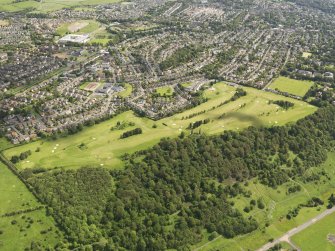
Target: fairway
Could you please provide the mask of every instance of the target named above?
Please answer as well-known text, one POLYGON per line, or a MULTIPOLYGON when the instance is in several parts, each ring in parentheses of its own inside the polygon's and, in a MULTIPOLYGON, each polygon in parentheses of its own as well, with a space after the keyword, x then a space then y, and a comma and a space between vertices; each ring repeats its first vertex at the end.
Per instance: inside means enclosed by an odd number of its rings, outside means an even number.
POLYGON ((29 246, 32 241, 38 241, 47 246, 53 246, 60 238, 55 232, 56 228, 52 218, 46 216, 46 212, 43 208, 39 208, 41 205, 25 186, 5 165, 0 162, 0 199, 1 203, 0 212, 0 230, 3 232, 0 236, 0 250, 12 251, 21 250, 29 246), (4 216, 5 214, 17 212, 14 216, 4 216), (47 235, 40 232, 51 228, 47 235), (31 212, 23 213, 22 210, 34 210, 31 212), (14 221, 18 223, 13 224, 14 221))
POLYGON ((167 87, 160 87, 155 90, 157 94, 159 94, 161 96, 172 96, 174 92, 173 88, 169 86, 165 86, 167 87))
POLYGON ((278 90, 282 92, 286 92, 290 94, 302 97, 306 94, 313 84, 314 83, 310 81, 296 80, 285 77, 280 77, 274 81, 269 87, 269 89, 278 90))
POLYGON ((119 2, 119 0, 92 0, 94 1, 86 0, 45 0, 38 2, 39 1, 28 0, 30 1, 15 2, 11 0, 0 0, 0 11, 11 12, 15 12, 27 10, 31 10, 35 12, 46 13, 59 10, 65 8, 83 7, 88 6, 92 6, 100 4, 113 3, 119 2))
POLYGON ((303 251, 313 251, 318 250, 327 251, 331 251, 335 250, 335 242, 327 239, 329 238, 331 239, 335 234, 335 212, 306 229, 299 233, 295 235, 291 238, 294 244, 296 244, 303 251))
POLYGON ((265 126, 282 125, 300 119, 314 112, 317 108, 306 103, 267 92, 262 91, 252 88, 245 88, 247 95, 235 101, 224 105, 220 105, 234 95, 236 89, 223 83, 219 83, 203 94, 210 100, 200 105, 177 115, 156 121, 146 118, 136 117, 132 111, 125 112, 109 120, 88 128, 77 134, 53 141, 41 140, 6 150, 5 155, 10 159, 13 155, 17 155, 24 151, 31 150, 32 154, 25 160, 18 163, 16 167, 20 169, 37 167, 52 168, 56 167, 77 168, 84 166, 104 166, 110 168, 120 168, 124 166, 121 157, 124 153, 132 153, 152 146, 160 141, 164 137, 177 137, 183 130, 187 135, 191 132, 185 129, 193 122, 210 118, 210 123, 201 126, 195 130, 211 134, 221 133, 225 130, 240 130, 252 126, 265 126), (287 111, 273 104, 267 104, 271 100, 289 100, 296 105, 287 111), (130 137, 126 139, 119 139, 122 132, 139 127, 143 130, 143 134, 130 137), (136 125, 120 130, 110 130, 119 121, 132 122, 136 125), (78 147, 83 143, 85 148, 78 147), (37 147, 41 150, 36 152, 37 147))

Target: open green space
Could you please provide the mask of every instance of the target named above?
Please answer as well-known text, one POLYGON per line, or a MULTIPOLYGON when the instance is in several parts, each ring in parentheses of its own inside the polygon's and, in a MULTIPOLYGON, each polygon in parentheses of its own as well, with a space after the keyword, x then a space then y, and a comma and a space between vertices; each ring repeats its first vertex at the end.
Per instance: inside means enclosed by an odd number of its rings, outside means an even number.
POLYGON ((165 87, 160 87, 155 90, 157 94, 158 93, 161 96, 172 96, 174 92, 173 88, 170 86, 163 86, 165 87))
POLYGON ((3 234, 0 234, 0 250, 12 251, 23 250, 30 245, 31 241, 39 242, 46 247, 50 246, 52 247, 61 239, 55 232, 57 228, 55 227, 53 219, 46 216, 45 208, 39 208, 41 205, 25 186, 5 165, 0 162, 0 199, 1 203, 0 212, 0 230, 3 234), (5 214, 17 212, 14 216, 4 216, 5 214), (22 212, 25 210, 34 210, 30 212, 22 212))
POLYGON ((30 149, 33 154, 16 165, 20 169, 37 167, 52 168, 56 167, 75 168, 88 165, 95 166, 104 166, 110 168, 120 168, 124 166, 120 156, 126 153, 132 153, 152 146, 164 137, 177 137, 183 130, 187 135, 191 131, 186 129, 191 123, 209 118, 210 122, 194 130, 212 134, 221 133, 225 130, 240 130, 249 126, 266 126, 281 125, 298 120, 314 112, 317 108, 304 102, 251 88, 245 88, 247 95, 222 106, 222 102, 229 100, 235 93, 236 89, 223 83, 218 83, 213 88, 206 90, 203 95, 210 100, 202 104, 179 114, 156 121, 146 118, 136 117, 132 111, 125 112, 109 120, 94 126, 86 128, 80 133, 53 141, 49 140, 41 140, 6 150, 5 155, 8 159, 30 149), (293 108, 285 110, 274 104, 269 104, 269 100, 289 100, 295 104, 293 108), (121 133, 139 127, 144 133, 124 139, 120 139, 121 133), (135 125, 125 129, 110 131, 119 121, 131 122, 135 125), (78 147, 83 143, 87 146, 84 148, 78 147), (40 151, 36 152, 37 147, 40 151))
POLYGON ((309 81, 298 80, 292 79, 285 77, 278 77, 269 87, 269 88, 274 90, 278 90, 282 92, 286 92, 290 94, 298 96, 303 97, 313 85, 313 82, 309 81))
MULTIPOLYGON (((288 182, 280 186, 276 189, 270 188, 261 184, 255 180, 244 187, 252 193, 250 198, 239 196, 233 199, 236 207, 246 216, 251 215, 257 219, 261 226, 259 229, 249 234, 230 239, 226 239, 221 236, 211 241, 206 240, 208 233, 205 237, 203 241, 194 247, 199 251, 219 250, 221 251, 249 249, 256 250, 273 238, 277 238, 286 232, 304 223, 319 214, 326 209, 327 200, 331 193, 335 191, 335 153, 328 153, 328 158, 326 162, 319 167, 311 168, 305 175, 319 172, 324 170, 329 175, 330 179, 323 177, 320 181, 307 183, 303 183, 300 179, 288 182), (302 208, 297 217, 288 220, 286 217, 287 212, 301 203, 305 203, 314 196, 320 198, 325 202, 325 205, 313 208, 302 208), (244 207, 249 205, 250 200, 262 198, 266 207, 262 210, 256 207, 249 213, 242 212, 244 207), (288 187, 298 184, 303 188, 298 192, 287 194, 288 187), (265 223, 269 223, 269 227, 265 227, 265 223)), ((304 251, 311 250, 335 250, 335 246, 326 240, 329 232, 334 234, 335 230, 334 224, 329 224, 329 222, 335 221, 335 213, 325 218, 314 225, 294 236, 292 239, 296 245, 304 251)))
POLYGON ((302 57, 304 58, 308 58, 312 56, 312 53, 308 52, 303 52, 302 57))
POLYGON ((56 31, 58 35, 63 36, 68 33, 75 34, 86 34, 94 32, 94 31, 98 30, 101 25, 99 22, 91 20, 80 20, 82 21, 78 21, 70 23, 65 23, 60 26, 56 31))
POLYGON ((86 0, 51 0, 35 1, 31 0, 27 1, 15 2, 11 0, 0 0, 0 11, 9 12, 28 11, 32 11, 40 13, 46 13, 66 8, 83 7, 87 7, 96 5, 100 4, 111 3, 115 3, 120 1, 118 0, 92 0, 94 1, 86 0))
POLYGON ((335 250, 335 246, 334 239, 327 239, 335 236, 335 213, 329 215, 313 225, 299 233, 293 236, 291 239, 302 251, 312 251, 316 250, 329 251, 335 250))
POLYGON ((119 96, 123 98, 129 97, 131 94, 133 89, 131 84, 127 83, 123 85, 125 86, 122 88, 126 89, 118 93, 118 97, 119 96))

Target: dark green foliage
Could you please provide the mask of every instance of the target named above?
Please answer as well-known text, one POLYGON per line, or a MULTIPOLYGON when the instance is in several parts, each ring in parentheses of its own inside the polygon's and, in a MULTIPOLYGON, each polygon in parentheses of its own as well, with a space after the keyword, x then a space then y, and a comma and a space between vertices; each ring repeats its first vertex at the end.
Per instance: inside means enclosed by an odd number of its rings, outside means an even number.
POLYGON ((28 180, 32 184, 42 200, 50 207, 49 212, 61 226, 61 228, 66 234, 69 240, 81 243, 91 243, 100 239, 103 233, 97 227, 102 219, 106 203, 112 192, 112 179, 108 171, 103 169, 91 168, 82 168, 77 171, 73 170, 65 171, 59 171, 44 173, 28 180))
POLYGON ((293 104, 295 103, 293 103, 289 101, 278 100, 276 101, 270 101, 270 104, 276 104, 281 107, 287 110, 295 105, 293 104))
POLYGON ((120 137, 120 139, 122 139, 130 137, 135 135, 142 134, 142 129, 140 128, 135 128, 135 129, 128 131, 124 132, 120 137))
MULTIPOLYGON (((230 197, 242 195, 251 199, 242 184, 254 177, 258 177, 263 184, 275 187, 297 176, 302 176, 309 167, 318 165, 326 159, 326 151, 334 146, 335 128, 335 107, 328 106, 294 124, 283 127, 261 128, 251 127, 241 132, 228 131, 221 135, 209 137, 205 135, 195 134, 184 138, 164 139, 152 148, 142 152, 142 162, 134 161, 139 155, 129 156, 125 170, 114 170, 111 175, 107 170, 99 168, 83 168, 76 171, 52 171, 29 175, 28 181, 48 206, 48 212, 53 215, 68 239, 75 246, 86 244, 99 243, 103 238, 107 242, 95 250, 140 250, 157 251, 171 249, 186 250, 192 244, 200 241, 202 237, 201 233, 204 228, 211 233, 215 232, 228 238, 247 233, 257 229, 258 224, 252 217, 246 218, 231 203, 230 197), (226 179, 235 180, 235 185, 225 186, 221 183, 226 179), (295 156, 293 162, 289 156, 295 156), (115 186, 111 184, 113 176, 115 186)), ((300 205, 288 213, 288 218, 296 216, 302 206, 321 204, 316 198, 304 205, 300 205)), ((259 198, 256 205, 262 210, 265 206, 259 198)))

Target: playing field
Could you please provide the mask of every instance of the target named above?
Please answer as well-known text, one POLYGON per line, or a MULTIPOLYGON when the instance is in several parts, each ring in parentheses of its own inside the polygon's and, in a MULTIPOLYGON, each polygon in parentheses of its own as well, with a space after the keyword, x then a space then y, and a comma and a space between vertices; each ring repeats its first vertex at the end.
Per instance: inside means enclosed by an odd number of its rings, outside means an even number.
POLYGON ((313 85, 313 82, 310 81, 296 80, 285 77, 280 77, 274 81, 269 87, 270 89, 277 90, 298 96, 303 97, 313 85))
POLYGON ((331 251, 335 250, 335 212, 334 214, 329 215, 313 225, 299 233, 291 238, 294 244, 296 244, 303 251, 313 251, 318 250, 327 251, 331 251))
POLYGON ((303 52, 302 57, 304 58, 308 58, 312 56, 312 53, 308 52, 303 52))
POLYGON ((259 90, 252 88, 245 88, 247 95, 235 101, 222 106, 218 107, 222 102, 231 98, 235 94, 236 88, 220 83, 215 85, 213 89, 205 91, 205 95, 209 101, 182 113, 156 121, 146 118, 142 118, 135 116, 133 112, 129 111, 121 114, 107 121, 86 129, 80 133, 53 141, 48 141, 42 140, 34 142, 21 146, 6 150, 5 155, 10 159, 12 155, 17 155, 30 149, 33 153, 27 159, 18 163, 17 167, 21 169, 25 168, 38 167, 52 168, 55 167, 76 168, 89 165, 98 166, 104 166, 110 168, 119 168, 124 165, 120 158, 125 153, 132 153, 138 150, 145 149, 152 146, 164 137, 177 137, 183 130, 186 134, 191 133, 186 129, 190 123, 208 118, 211 122, 196 129, 209 134, 222 133, 225 129, 240 130, 251 125, 256 126, 265 126, 280 125, 297 120, 316 111, 316 108, 306 103, 259 90), (286 111, 273 104, 268 104, 268 100, 289 100, 295 104, 294 107, 286 111), (139 126, 143 130, 143 134, 130 137, 126 139, 119 139, 121 134, 125 131, 139 126), (109 130, 119 121, 133 122, 135 126, 121 130, 109 130), (83 142, 87 146, 85 149, 79 147, 83 142), (193 115, 203 111, 207 111, 198 115, 193 115), (225 114, 224 118, 220 118, 221 114, 225 114), (38 148, 42 149, 38 152, 34 152, 38 148), (184 119, 190 116, 193 118, 184 119))
POLYGON ((11 12, 30 10, 41 13, 46 13, 59 10, 65 8, 80 7, 93 6, 98 4, 113 3, 119 2, 119 0, 62 0, 52 0, 34 1, 32 0, 19 2, 15 2, 11 0, 0 0, 0 11, 11 12))
POLYGON ((18 178, 4 165, 0 161, 0 199, 1 203, 0 212, 0 229, 3 233, 0 236, 0 250, 12 251, 21 250, 29 246, 32 241, 37 241, 46 246, 52 246, 61 238, 57 236, 55 232, 56 228, 53 220, 51 217, 47 217, 44 209, 39 209, 31 212, 25 213, 20 212, 21 210, 36 209, 41 205, 18 178), (14 216, 4 216, 4 214, 11 213, 13 212, 19 212, 14 216), (46 234, 42 234, 41 232, 50 228, 53 229, 46 234))
POLYGON ((70 23, 65 23, 60 26, 57 30, 57 34, 61 36, 63 36, 68 33, 75 34, 80 34, 80 35, 84 34, 88 34, 98 30, 101 25, 101 24, 95 21, 91 20, 80 20, 82 21, 78 21, 70 23))
POLYGON ((95 82, 87 82, 89 83, 84 83, 84 84, 80 86, 80 89, 87 91, 93 92, 94 91, 101 85, 101 83, 95 82))
POLYGON ((163 86, 165 87, 160 87, 155 90, 157 94, 158 93, 161 96, 172 96, 174 92, 173 88, 169 86, 163 86))
MULTIPOLYGON (((273 238, 278 238, 288 231, 306 222, 326 209, 326 205, 316 208, 302 208, 297 217, 290 220, 286 220, 286 215, 290 209, 296 208, 299 203, 306 203, 308 199, 314 196, 321 198, 325 203, 330 195, 334 190, 335 186, 335 153, 329 153, 327 161, 319 167, 312 168, 308 173, 317 172, 324 170, 330 175, 330 180, 324 177, 320 182, 303 183, 301 180, 291 181, 284 184, 275 189, 264 186, 257 182, 250 181, 248 187, 243 187, 252 192, 252 196, 248 198, 241 196, 234 198, 234 204, 246 217, 252 215, 260 224, 260 229, 248 234, 231 239, 227 239, 220 237, 212 241, 208 241, 208 232, 203 241, 193 248, 200 248, 196 251, 203 251, 218 250, 222 251, 241 250, 256 250, 273 238), (265 209, 261 210, 256 207, 249 213, 244 213, 243 208, 249 205, 251 198, 256 200, 261 197, 266 205, 265 209), (301 191, 290 194, 286 193, 289 186, 296 184, 300 184, 302 188, 301 191), (270 223, 270 227, 264 228, 266 222, 270 223)), ((317 250, 335 250, 335 247, 327 241, 327 236, 329 232, 335 234, 335 213, 316 224, 293 237, 292 239, 302 251, 317 250)))

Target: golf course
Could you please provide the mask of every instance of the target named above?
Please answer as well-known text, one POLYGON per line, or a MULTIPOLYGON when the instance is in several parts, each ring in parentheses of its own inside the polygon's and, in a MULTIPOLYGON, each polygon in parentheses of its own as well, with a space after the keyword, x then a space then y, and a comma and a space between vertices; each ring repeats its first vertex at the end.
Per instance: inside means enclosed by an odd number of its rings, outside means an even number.
POLYGON ((42 167, 48 169, 57 167, 70 168, 78 168, 84 166, 103 166, 109 168, 122 168, 124 164, 121 158, 125 153, 131 153, 151 147, 165 137, 177 137, 182 132, 189 135, 192 131, 186 128, 191 124, 202 119, 210 121, 193 130, 194 133, 202 132, 210 135, 221 133, 226 130, 241 130, 250 126, 277 126, 296 121, 314 112, 317 108, 304 102, 251 88, 244 88, 247 94, 234 101, 227 101, 236 93, 236 88, 223 83, 217 83, 211 88, 205 90, 203 95, 209 100, 205 103, 183 112, 157 121, 137 116, 131 111, 125 112, 109 120, 85 129, 81 132, 74 135, 54 140, 40 140, 27 144, 11 148, 3 152, 9 160, 13 156, 30 150, 32 154, 28 158, 17 163, 18 169, 42 167), (286 110, 268 101, 285 100, 294 103, 293 107, 286 110), (135 128, 141 128, 143 133, 120 140, 121 134, 135 128), (132 125, 118 130, 110 130, 120 122, 125 122, 132 125))

